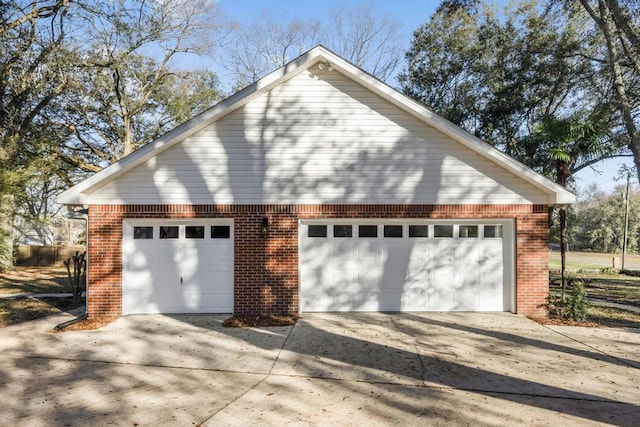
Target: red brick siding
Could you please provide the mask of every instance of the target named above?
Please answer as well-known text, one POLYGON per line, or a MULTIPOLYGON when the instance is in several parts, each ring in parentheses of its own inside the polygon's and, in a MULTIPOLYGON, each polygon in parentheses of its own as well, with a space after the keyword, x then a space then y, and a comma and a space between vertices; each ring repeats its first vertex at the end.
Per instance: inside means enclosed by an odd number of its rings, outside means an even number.
POLYGON ((177 219, 200 218, 235 218, 234 312, 238 314, 274 313, 298 312, 298 219, 346 218, 456 218, 465 219, 480 218, 515 219, 516 241, 516 309, 518 313, 528 315, 544 315, 546 298, 548 294, 547 207, 542 205, 149 205, 91 205, 89 209, 89 291, 88 312, 90 317, 120 316, 122 304, 121 282, 122 276, 122 220, 129 218, 166 218, 177 219), (269 218, 269 233, 265 239, 261 234, 262 217, 269 218))

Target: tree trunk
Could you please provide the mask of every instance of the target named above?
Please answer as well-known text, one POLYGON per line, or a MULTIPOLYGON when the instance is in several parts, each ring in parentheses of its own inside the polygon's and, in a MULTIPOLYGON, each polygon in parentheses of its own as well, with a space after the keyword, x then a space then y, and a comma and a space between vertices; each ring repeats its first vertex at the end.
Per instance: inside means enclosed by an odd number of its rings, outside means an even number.
POLYGON ((564 301, 565 297, 566 279, 565 275, 566 271, 566 231, 567 227, 566 214, 566 207, 562 206, 559 210, 560 234, 561 265, 561 300, 564 301))
MULTIPOLYGON (((566 247, 567 229, 566 206, 560 206, 559 210, 560 240, 561 262, 561 299, 563 302, 565 298, 566 282, 566 247)), ((567 186, 568 179, 571 175, 570 165, 565 161, 558 161, 557 166, 557 173, 556 182, 564 188, 567 186)))
MULTIPOLYGON (((636 55, 640 55, 640 34, 635 32, 631 22, 631 19, 626 10, 621 7, 618 0, 606 0, 606 3, 616 26, 629 40, 632 48, 636 55)), ((629 58, 634 61, 634 64, 637 68, 638 62, 638 58, 629 58)))
POLYGON ((123 120, 124 133, 123 146, 123 157, 129 154, 135 150, 133 150, 132 129, 132 120, 128 115, 124 115, 123 120))
MULTIPOLYGON (((625 128, 630 138, 629 147, 633 154, 636 170, 640 172, 640 132, 635 124, 631 104, 628 97, 622 67, 620 61, 620 55, 615 40, 615 33, 622 30, 616 27, 608 5, 604 0, 599 0, 598 3, 599 16, 586 0, 580 0, 580 2, 602 32, 606 43, 609 64, 614 79, 613 84, 617 99, 617 110, 621 113, 625 128)), ((637 174, 640 183, 640 173, 637 174)))

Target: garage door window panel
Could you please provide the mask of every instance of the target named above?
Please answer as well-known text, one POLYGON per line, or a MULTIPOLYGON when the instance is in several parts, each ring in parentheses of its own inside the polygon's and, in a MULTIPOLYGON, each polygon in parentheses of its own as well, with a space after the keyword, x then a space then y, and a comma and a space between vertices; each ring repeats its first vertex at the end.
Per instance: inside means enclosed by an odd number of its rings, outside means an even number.
POLYGON ((149 239, 153 239, 153 227, 151 226, 135 226, 134 229, 133 238, 136 240, 149 239))
POLYGON ((308 237, 313 238, 326 238, 327 236, 327 226, 325 225, 309 225, 308 228, 308 237))
POLYGON ((484 225, 484 238, 495 238, 499 239, 503 238, 503 236, 502 225, 484 225))
POLYGON ((228 226, 211 226, 211 238, 214 239, 229 239, 230 237, 230 227, 228 226))
POLYGON ((428 238, 429 236, 429 226, 427 225, 409 225, 409 237, 412 238, 428 238))
POLYGON ((358 228, 358 236, 361 238, 376 238, 378 235, 377 225, 359 225, 358 228))
POLYGON ((352 226, 350 225, 334 225, 333 228, 333 236, 337 238, 348 238, 352 237, 352 226))
POLYGON ((478 230, 478 226, 476 225, 460 225, 459 228, 459 237, 462 238, 477 238, 479 237, 478 230))
POLYGON ((185 229, 185 238, 190 239, 204 239, 204 226, 186 226, 185 229))
POLYGON ((387 238, 402 238, 403 236, 403 226, 401 225, 385 225, 384 228, 384 237, 387 238))
POLYGON ((453 225, 435 225, 434 228, 434 237, 437 238, 453 238, 453 225))
POLYGON ((177 226, 160 226, 159 229, 159 235, 160 239, 178 239, 179 235, 179 227, 177 226))

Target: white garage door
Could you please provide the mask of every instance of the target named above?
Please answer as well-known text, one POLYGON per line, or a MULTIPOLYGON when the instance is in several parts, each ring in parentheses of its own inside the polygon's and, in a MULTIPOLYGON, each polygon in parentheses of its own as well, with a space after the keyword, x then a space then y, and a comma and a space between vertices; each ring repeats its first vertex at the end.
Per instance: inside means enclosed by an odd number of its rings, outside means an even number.
POLYGON ((147 313, 233 313, 233 220, 196 220, 182 221, 160 220, 130 220, 123 223, 123 314, 147 313))
POLYGON ((511 221, 433 221, 415 220, 391 221, 379 220, 375 221, 333 220, 329 222, 303 220, 300 224, 300 311, 514 311, 513 289, 513 225, 511 221))

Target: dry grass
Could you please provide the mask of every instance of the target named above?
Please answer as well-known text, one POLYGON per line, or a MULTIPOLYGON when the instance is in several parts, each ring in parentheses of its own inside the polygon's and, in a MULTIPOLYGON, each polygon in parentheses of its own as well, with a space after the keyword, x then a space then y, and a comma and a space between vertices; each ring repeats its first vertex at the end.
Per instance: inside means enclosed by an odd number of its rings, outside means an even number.
MULTIPOLYGON (((567 293, 570 295, 574 288, 573 284, 577 281, 582 282, 588 297, 599 299, 604 301, 635 306, 640 307, 640 277, 630 276, 616 273, 600 274, 573 273, 568 276, 569 280, 566 289, 567 293)), ((560 276, 555 272, 550 273, 550 291, 555 294, 560 294, 561 288, 561 283, 560 276)))
POLYGON ((291 326, 295 324, 300 317, 296 315, 262 315, 258 316, 233 316, 227 319, 223 322, 223 326, 228 327, 259 327, 282 326, 291 326))
POLYGON ((588 321, 600 324, 601 325, 609 327, 630 328, 636 328, 640 329, 640 313, 637 313, 622 309, 612 307, 598 306, 591 306, 587 316, 588 321))
MULTIPOLYGON (((571 296, 575 288, 575 283, 579 281, 583 283, 587 298, 594 299, 587 313, 587 322, 578 322, 552 317, 545 319, 532 319, 544 324, 595 327, 602 326, 609 327, 640 328, 640 313, 620 308, 598 305, 597 300, 626 305, 640 307, 640 278, 614 272, 600 273, 593 273, 580 272, 576 273, 569 273, 566 291, 567 296, 571 296)), ((558 272, 551 272, 550 277, 550 292, 555 295, 559 295, 561 291, 560 278, 558 272)))
POLYGON ((40 299, 32 298, 18 298, 14 299, 0 299, 0 327, 5 327, 9 325, 20 323, 33 320, 47 316, 64 312, 84 305, 84 302, 74 303, 72 298, 44 298, 40 299))
MULTIPOLYGON (((616 257, 616 267, 620 268, 621 254, 609 254, 589 252, 576 252, 570 251, 566 253, 567 268, 576 270, 585 269, 597 269, 611 267, 613 266, 613 258, 616 257)), ((626 268, 634 270, 640 270, 640 255, 634 254, 627 254, 626 259, 626 268)), ((549 251, 549 261, 551 269, 560 269, 560 252, 556 250, 549 251)))
POLYGON ((65 293, 70 291, 67 272, 65 266, 52 266, 50 267, 16 267, 11 270, 0 272, 0 295, 8 295, 24 293, 65 293))

